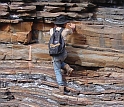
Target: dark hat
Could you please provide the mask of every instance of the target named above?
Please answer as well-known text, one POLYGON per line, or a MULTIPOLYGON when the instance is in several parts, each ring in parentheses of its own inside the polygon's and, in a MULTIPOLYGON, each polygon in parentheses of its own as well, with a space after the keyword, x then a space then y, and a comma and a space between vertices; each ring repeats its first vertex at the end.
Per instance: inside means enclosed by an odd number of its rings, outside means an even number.
POLYGON ((64 24, 70 21, 67 19, 67 16, 61 15, 57 17, 56 18, 56 22, 55 20, 54 24, 64 24))

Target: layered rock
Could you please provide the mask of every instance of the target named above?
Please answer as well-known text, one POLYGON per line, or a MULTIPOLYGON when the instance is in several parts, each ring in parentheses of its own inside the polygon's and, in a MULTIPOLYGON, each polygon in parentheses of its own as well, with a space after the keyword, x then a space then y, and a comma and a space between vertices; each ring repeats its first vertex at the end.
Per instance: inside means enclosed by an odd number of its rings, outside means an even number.
MULTIPOLYGON (((115 106, 120 107, 124 106, 124 87, 124 78, 124 39, 123 24, 124 20, 123 13, 123 8, 97 8, 96 10, 96 5, 87 3, 77 3, 85 0, 62 0, 64 2, 74 2, 72 3, 56 3, 62 1, 60 0, 37 0, 38 2, 35 0, 27 0, 25 3, 24 0, 0 0, 3 2, 0 6, 0 62, 0 107, 11 106, 39 107, 43 106, 52 107, 50 106, 56 107, 64 105, 77 107, 80 106, 90 107, 97 106, 99 107, 104 106, 106 107, 111 106, 115 106), (76 29, 73 35, 68 35, 67 40, 67 44, 66 48, 68 52, 68 56, 66 60, 75 70, 70 77, 63 74, 63 76, 67 83, 67 88, 70 92, 66 95, 55 94, 54 92, 59 90, 57 85, 52 64, 52 59, 49 55, 47 42, 48 43, 50 37, 49 32, 50 28, 54 27, 53 22, 56 16, 62 14, 68 15, 71 20, 71 22, 76 24, 76 29), (53 1, 51 3, 47 1, 53 1)), ((105 0, 94 0, 100 3, 105 3, 105 0)), ((68 24, 66 28, 69 28, 68 24)))
MULTIPOLYGON (((100 50, 97 50, 96 47, 93 51, 92 49, 76 48, 69 46, 67 47, 68 53, 68 57, 65 61, 73 65, 77 65, 91 67, 115 67, 124 68, 124 57, 123 53, 117 52, 118 51, 112 52, 100 50)), ((51 57, 49 55, 48 50, 48 46, 43 44, 35 44, 31 46, 31 50, 30 51, 30 46, 16 45, 5 45, 1 46, 0 57, 1 60, 20 60, 24 61, 29 60, 32 60, 32 62, 43 61, 41 60, 47 61, 51 61, 51 57), (29 55, 29 51, 32 55, 30 56, 29 55), (30 59, 29 57, 30 57, 32 58, 30 59)))
MULTIPOLYGON (((108 8, 104 9, 102 8, 98 8, 96 13, 96 6, 92 4, 86 3, 65 3, 43 2, 33 2, 35 3, 27 2, 26 4, 23 2, 11 2, 11 4, 9 4, 1 5, 1 11, 6 11, 6 13, 8 8, 9 8, 9 18, 7 19, 4 14, 3 18, 5 19, 1 19, 1 37, 0 42, 3 43, 11 43, 18 44, 19 46, 20 43, 25 44, 34 43, 45 44, 42 48, 38 45, 39 51, 34 50, 33 56, 32 60, 40 60, 42 59, 47 60, 51 60, 50 56, 48 55, 48 51, 47 44, 50 36, 49 33, 50 28, 54 27, 53 23, 52 23, 56 16, 63 14, 67 15, 72 19, 71 22, 76 24, 76 30, 73 34, 68 36, 67 41, 67 46, 69 54, 67 61, 68 62, 72 64, 75 64, 83 66, 94 67, 101 67, 116 66, 122 68, 123 68, 124 39, 123 24, 123 9, 119 9, 113 10, 114 8, 108 8), (95 9, 93 13, 89 13, 90 8, 91 9, 95 9), (112 14, 108 14, 110 10, 113 11, 112 14), (75 21, 78 19, 83 19, 80 21, 75 21), (75 57, 77 58, 75 61, 75 57), (31 15, 34 14, 36 15, 31 15)), ((7 60, 8 59, 18 60, 19 59, 27 60, 28 56, 28 49, 25 53, 25 49, 23 50, 19 50, 23 53, 24 50, 25 57, 23 54, 19 55, 14 49, 13 44, 10 49, 12 51, 6 54, 6 50, 2 49, 1 56, 2 54, 1 59, 7 60), (20 57, 15 57, 18 55, 20 57), (11 56, 16 56, 14 57, 9 57, 11 56), (12 52, 15 51, 15 53, 12 52)), ((68 24, 67 27, 68 29, 68 24)))

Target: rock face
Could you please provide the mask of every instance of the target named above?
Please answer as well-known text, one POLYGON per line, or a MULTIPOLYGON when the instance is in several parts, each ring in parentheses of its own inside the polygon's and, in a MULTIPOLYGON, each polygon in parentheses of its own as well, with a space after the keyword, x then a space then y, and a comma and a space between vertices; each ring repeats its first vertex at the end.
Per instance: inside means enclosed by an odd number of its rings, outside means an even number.
MULTIPOLYGON (((107 107, 111 106, 122 107, 124 106, 124 65, 124 9, 123 7, 112 8, 102 7, 92 3, 103 3, 103 4, 107 2, 110 4, 110 1, 102 0, 94 0, 90 3, 86 2, 91 0, 25 0, 1 0, 0 7, 0 74, 0 107, 65 107, 65 105, 69 106, 80 107, 107 107), (60 14, 67 15, 71 21, 71 23, 76 23, 76 30, 72 35, 68 35, 67 40, 67 46, 68 56, 66 62, 70 64, 75 70, 70 77, 64 74, 63 76, 67 83, 67 88, 69 92, 67 95, 60 95, 53 92, 58 91, 58 84, 57 86, 52 63, 52 59, 49 55, 48 50, 48 42, 50 37, 49 32, 50 28, 54 27, 53 22, 56 16, 59 16, 60 14)), ((111 0, 112 4, 116 0, 111 0)), ((67 28, 69 28, 67 23, 67 28)), ((118 2, 122 2, 121 0, 118 2)))

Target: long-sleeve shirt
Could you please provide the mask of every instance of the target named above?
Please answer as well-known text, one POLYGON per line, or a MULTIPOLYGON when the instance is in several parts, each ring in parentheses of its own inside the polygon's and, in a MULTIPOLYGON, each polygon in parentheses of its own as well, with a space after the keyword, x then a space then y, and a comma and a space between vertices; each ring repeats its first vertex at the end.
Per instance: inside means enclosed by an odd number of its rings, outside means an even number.
MULTIPOLYGON (((62 31, 62 35, 66 43, 67 34, 68 35, 73 33, 72 29, 68 29, 66 28, 62 31)), ((53 32, 53 28, 51 28, 50 30, 50 34, 52 37, 53 32)), ((58 31, 62 28, 60 27, 56 27, 56 31, 57 29, 58 31)))

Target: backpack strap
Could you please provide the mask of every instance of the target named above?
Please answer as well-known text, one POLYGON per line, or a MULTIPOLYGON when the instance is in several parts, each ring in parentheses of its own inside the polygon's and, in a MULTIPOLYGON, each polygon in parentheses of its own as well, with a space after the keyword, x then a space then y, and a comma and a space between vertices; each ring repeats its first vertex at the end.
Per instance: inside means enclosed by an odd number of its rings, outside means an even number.
POLYGON ((60 41, 60 38, 63 36, 61 34, 64 29, 65 28, 61 28, 59 31, 59 35, 58 33, 59 37, 58 35, 58 41, 60 41))
MULTIPOLYGON (((59 34, 58 38, 58 42, 59 40, 62 35, 61 34, 64 29, 65 28, 61 28, 58 32, 59 32, 58 36, 59 34)), ((55 33, 57 31, 55 26, 53 29, 53 33, 55 33)))
POLYGON ((53 28, 53 33, 55 33, 56 29, 56 27, 53 28))

